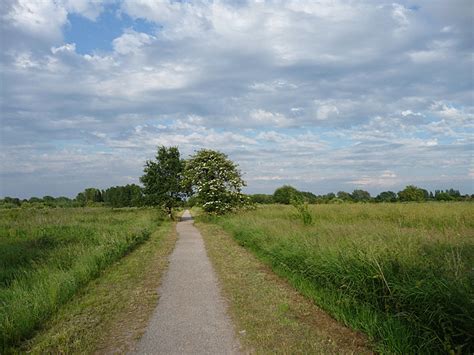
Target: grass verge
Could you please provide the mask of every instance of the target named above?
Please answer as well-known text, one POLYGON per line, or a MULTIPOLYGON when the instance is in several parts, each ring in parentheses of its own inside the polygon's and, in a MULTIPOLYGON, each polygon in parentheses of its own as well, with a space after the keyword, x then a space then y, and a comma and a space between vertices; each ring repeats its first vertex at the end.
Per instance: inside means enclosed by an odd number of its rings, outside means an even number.
POLYGON ((106 269, 100 277, 91 282, 76 295, 71 301, 66 304, 48 321, 44 324, 40 332, 32 339, 22 344, 20 351, 35 353, 125 353, 132 348, 143 333, 158 299, 157 290, 162 275, 168 264, 168 256, 175 244, 176 234, 172 223, 164 222, 158 229, 153 232, 148 240, 132 252, 106 269))
POLYGON ((302 296, 285 281, 274 274, 271 270, 238 244, 218 226, 199 222, 195 224, 200 230, 204 238, 208 254, 218 274, 225 296, 229 301, 230 312, 238 331, 241 344, 253 353, 370 353, 364 336, 348 329, 330 317, 316 306, 309 300, 302 296))
POLYGON ((164 215, 156 209, 65 208, 36 210, 26 209, 0 210, 0 348, 5 352, 31 337, 40 326, 52 316, 79 291, 91 281, 100 275, 102 271, 149 239, 153 231, 164 222, 164 215))
POLYGON ((376 350, 387 353, 471 353, 474 348, 474 282, 474 225, 473 220, 474 205, 459 203, 429 203, 431 204, 329 205, 311 206, 314 225, 303 225, 294 215, 293 208, 285 206, 268 206, 252 211, 218 217, 201 217, 202 220, 218 224, 233 236, 235 240, 271 267, 275 272, 289 280, 295 287, 340 321, 366 333, 376 344, 376 350))

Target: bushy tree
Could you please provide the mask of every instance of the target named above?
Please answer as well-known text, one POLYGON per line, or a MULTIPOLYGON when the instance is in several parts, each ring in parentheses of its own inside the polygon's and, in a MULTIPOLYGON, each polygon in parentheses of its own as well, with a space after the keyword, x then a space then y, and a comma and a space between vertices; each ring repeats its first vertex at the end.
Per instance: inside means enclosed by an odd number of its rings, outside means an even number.
POLYGON ((275 190, 273 195, 273 199, 275 203, 286 204, 290 204, 292 199, 302 197, 301 193, 295 188, 289 185, 285 185, 281 187, 280 187, 275 190))
POLYGON ((353 200, 357 202, 365 202, 370 201, 371 198, 370 193, 364 190, 358 189, 357 189, 353 191, 351 195, 353 200))
POLYGON ((245 184, 237 165, 233 162, 222 152, 207 149, 203 149, 197 152, 186 161, 185 176, 185 185, 194 195, 198 204, 202 206, 205 211, 211 213, 222 214, 244 205, 248 202, 247 197, 241 193, 241 189, 245 184))
POLYGON ((425 200, 425 192, 426 190, 419 188, 413 185, 407 185, 404 190, 398 192, 398 196, 400 201, 408 202, 409 201, 421 201, 425 200))
POLYGON ((144 169, 144 174, 140 179, 144 186, 144 193, 147 204, 157 206, 161 206, 166 209, 171 219, 172 217, 172 209, 178 205, 184 199, 185 195, 182 187, 184 163, 181 159, 178 147, 169 147, 161 146, 158 149, 155 159, 146 161, 144 169))
POLYGON ((377 202, 396 202, 397 200, 397 195, 395 192, 391 191, 384 191, 377 195, 377 197, 375 198, 377 202))
POLYGON ((337 192, 337 198, 344 201, 352 201, 352 197, 350 193, 344 191, 341 191, 337 192))

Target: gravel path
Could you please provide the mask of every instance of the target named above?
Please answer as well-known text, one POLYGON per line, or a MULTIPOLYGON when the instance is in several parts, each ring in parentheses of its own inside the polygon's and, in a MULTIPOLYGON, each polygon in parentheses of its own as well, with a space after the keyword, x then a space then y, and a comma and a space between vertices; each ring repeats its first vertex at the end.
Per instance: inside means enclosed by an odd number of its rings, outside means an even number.
POLYGON ((181 221, 176 225, 179 237, 175 249, 170 257, 170 264, 159 291, 160 299, 146 332, 137 345, 134 353, 143 354, 238 354, 240 348, 234 332, 230 318, 226 315, 226 305, 220 294, 216 275, 207 256, 202 237, 198 230, 194 227, 192 218, 189 211, 185 211, 181 221))

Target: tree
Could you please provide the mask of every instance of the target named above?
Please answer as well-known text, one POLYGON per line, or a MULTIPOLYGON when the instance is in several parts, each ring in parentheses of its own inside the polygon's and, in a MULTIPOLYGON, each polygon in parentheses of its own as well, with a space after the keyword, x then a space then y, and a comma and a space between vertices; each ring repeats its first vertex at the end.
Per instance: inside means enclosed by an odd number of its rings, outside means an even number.
POLYGON ((300 192, 301 196, 302 196, 304 201, 308 203, 312 204, 316 203, 317 200, 317 196, 311 192, 301 191, 300 192))
POLYGON ((352 197, 350 193, 344 191, 340 191, 338 192, 337 193, 337 198, 342 200, 345 201, 352 201, 352 197))
POLYGON ((113 207, 138 207, 144 205, 143 196, 143 191, 141 187, 135 184, 128 184, 124 186, 119 186, 111 187, 102 192, 102 195, 105 203, 113 207))
POLYGON ((397 195, 395 192, 391 191, 385 191, 383 192, 382 192, 375 198, 377 202, 396 202, 397 200, 397 195))
POLYGON ((413 185, 407 185, 404 190, 398 192, 398 196, 400 200, 405 202, 410 201, 423 201, 425 198, 425 192, 426 190, 419 188, 413 185))
POLYGON ((158 148, 155 161, 151 160, 146 161, 144 169, 144 174, 140 179, 144 186, 144 195, 147 203, 156 206, 161 206, 166 209, 170 218, 172 218, 172 209, 178 205, 183 200, 184 196, 182 184, 184 163, 181 159, 178 147, 168 147, 162 146, 158 148))
POLYGON ((273 195, 273 199, 275 203, 286 204, 290 204, 292 199, 300 197, 302 197, 301 193, 295 188, 289 185, 285 185, 275 190, 273 195))
POLYGON ((435 190, 434 200, 435 199, 441 201, 460 200, 461 199, 461 195, 459 191, 451 188, 451 189, 443 191, 444 190, 435 190))
POLYGON ((246 196, 241 193, 241 189, 245 184, 237 165, 229 159, 224 153, 212 150, 202 149, 194 154, 190 159, 186 161, 185 174, 185 185, 190 192, 194 194, 197 203, 201 205, 206 212, 221 214, 225 213, 243 205, 247 202, 246 196))
POLYGON ((357 202, 361 202, 370 201, 371 198, 370 193, 364 190, 357 189, 353 191, 351 195, 353 200, 357 202))
POLYGON ((84 193, 85 192, 82 192, 78 193, 75 199, 76 202, 81 206, 85 206, 86 202, 86 197, 84 193))

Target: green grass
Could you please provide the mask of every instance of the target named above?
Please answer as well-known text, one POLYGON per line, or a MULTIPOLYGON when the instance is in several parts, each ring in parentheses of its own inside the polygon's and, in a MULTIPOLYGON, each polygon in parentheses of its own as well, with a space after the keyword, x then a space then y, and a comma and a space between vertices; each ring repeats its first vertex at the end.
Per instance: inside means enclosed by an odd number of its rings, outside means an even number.
POLYGON ((153 231, 163 222, 163 216, 154 209, 123 209, 115 210, 104 208, 76 208, 78 209, 10 210, 0 210, 0 348, 5 351, 32 336, 35 330, 50 317, 79 290, 99 275, 101 271, 148 239, 153 231))
POLYGON ((173 223, 165 222, 153 232, 149 239, 140 245, 134 250, 104 270, 102 274, 82 289, 54 315, 46 322, 32 339, 22 344, 18 349, 22 352, 27 352, 35 354, 67 354, 116 353, 125 354, 131 350, 145 330, 151 315, 156 306, 158 298, 157 292, 162 275, 168 264, 168 256, 174 247, 176 239, 176 233, 173 223))
POLYGON ((368 346, 366 337, 349 329, 332 318, 299 293, 283 279, 276 275, 250 252, 240 246, 218 226, 209 224, 200 223, 196 224, 203 236, 208 254, 219 277, 219 281, 229 306, 229 310, 245 353, 268 354, 361 354, 372 353, 368 346))
POLYGON ((269 206, 237 214, 220 217, 201 217, 201 220, 216 223, 232 234, 239 244, 249 249, 266 262, 279 274, 285 277, 302 293, 312 299, 337 319, 368 334, 380 352, 401 353, 441 353, 450 352, 469 353, 474 351, 474 268, 474 205, 467 203, 361 204, 319 205, 311 207, 314 224, 306 227, 295 215, 296 210, 287 206, 269 206))

